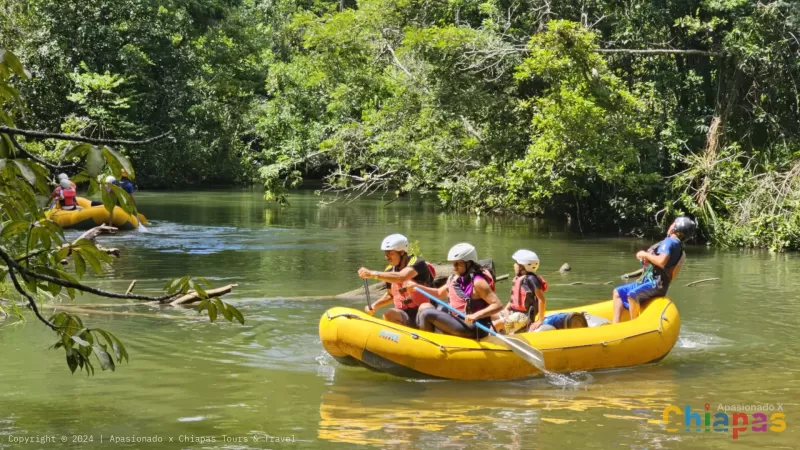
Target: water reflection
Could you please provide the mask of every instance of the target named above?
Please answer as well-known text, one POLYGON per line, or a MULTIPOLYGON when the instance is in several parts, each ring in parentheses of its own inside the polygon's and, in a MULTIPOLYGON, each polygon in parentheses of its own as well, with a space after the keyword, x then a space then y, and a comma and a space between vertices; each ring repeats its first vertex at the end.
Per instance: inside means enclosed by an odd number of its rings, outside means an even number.
MULTIPOLYGON (((351 369, 338 369, 329 389, 321 395, 318 437, 327 441, 354 444, 388 445, 420 442, 433 443, 437 446, 460 448, 466 445, 484 447, 500 444, 508 448, 530 448, 530 442, 561 427, 585 429, 586 417, 593 417, 598 426, 611 422, 611 430, 627 422, 636 422, 653 433, 669 437, 661 428, 660 415, 666 405, 673 404, 679 394, 675 370, 661 365, 652 365, 634 369, 597 372, 588 383, 569 387, 556 385, 550 380, 542 378, 511 382, 485 382, 481 383, 438 381, 404 381, 388 378, 379 383, 368 383, 365 374, 351 369)), ((572 374, 576 378, 586 380, 586 374, 572 374)), ((369 378, 380 376, 370 373, 369 378)))

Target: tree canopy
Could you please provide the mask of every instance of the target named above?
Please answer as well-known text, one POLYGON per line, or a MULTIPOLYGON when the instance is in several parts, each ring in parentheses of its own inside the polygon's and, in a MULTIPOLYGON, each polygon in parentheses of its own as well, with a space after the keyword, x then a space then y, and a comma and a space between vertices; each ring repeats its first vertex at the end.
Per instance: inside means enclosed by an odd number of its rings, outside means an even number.
MULTIPOLYGON (((797 2, 732 0, 631 1, 459 0, 444 2, 397 0, 326 1, 250 0, 131 0, 72 3, 46 0, 0 4, 0 45, 17 53, 32 77, 19 83, 31 113, 17 119, 25 128, 78 133, 85 136, 146 138, 170 131, 170 136, 146 147, 131 147, 128 153, 142 187, 193 186, 262 182, 269 200, 285 201, 287 192, 308 177, 324 179, 323 190, 350 197, 379 192, 389 201, 412 193, 435 198, 443 207, 481 212, 537 215, 568 221, 577 230, 639 235, 663 226, 670 216, 685 212, 699 218, 703 239, 723 245, 800 248, 800 167, 798 163, 800 123, 800 6, 797 2)), ((58 145, 39 142, 30 150, 44 158, 59 155, 58 145)))

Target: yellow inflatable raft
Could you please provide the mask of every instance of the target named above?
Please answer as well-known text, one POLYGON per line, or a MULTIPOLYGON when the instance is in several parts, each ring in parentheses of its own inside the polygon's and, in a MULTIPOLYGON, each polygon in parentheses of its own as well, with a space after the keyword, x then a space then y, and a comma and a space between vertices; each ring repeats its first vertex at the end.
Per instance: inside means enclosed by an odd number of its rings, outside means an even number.
MULTIPOLYGON (((78 205, 83 209, 67 211, 55 208, 46 212, 46 217, 51 220, 55 221, 61 227, 67 229, 82 229, 87 230, 100 225, 107 223, 109 219, 109 214, 103 205, 93 206, 91 200, 81 197, 76 198, 78 205)), ((112 225, 122 230, 134 230, 138 229, 140 220, 144 224, 148 224, 147 220, 143 214, 138 214, 138 218, 130 215, 117 205, 113 211, 112 225)))
MULTIPOLYGON (((319 331, 323 346, 336 360, 345 365, 359 365, 377 371, 410 378, 430 378, 468 380, 488 380, 511 379, 541 375, 541 371, 517 356, 490 336, 480 341, 418 330, 388 322, 351 308, 335 307, 325 312, 320 320, 319 331)), ((658 361, 668 354, 677 340, 680 329, 680 318, 676 306, 667 298, 655 298, 646 305, 637 319, 630 321, 625 311, 622 322, 585 328, 564 329, 517 334, 513 336, 526 342, 543 353, 547 370, 553 372, 569 372, 632 366, 658 361)), ((613 301, 605 301, 596 304, 550 312, 548 315, 560 312, 585 312, 596 318, 611 320, 613 313, 613 301)))

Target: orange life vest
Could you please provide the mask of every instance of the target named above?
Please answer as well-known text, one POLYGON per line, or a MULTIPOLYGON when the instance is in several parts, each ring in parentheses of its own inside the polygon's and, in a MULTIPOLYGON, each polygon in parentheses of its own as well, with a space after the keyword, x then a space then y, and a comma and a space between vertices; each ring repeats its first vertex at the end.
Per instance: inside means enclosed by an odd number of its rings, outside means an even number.
POLYGON ((527 277, 535 277, 538 279, 542 292, 546 292, 548 286, 546 281, 541 276, 534 274, 527 274, 524 276, 518 276, 514 278, 511 290, 510 306, 512 310, 526 313, 533 318, 538 312, 538 304, 534 294, 534 304, 526 304, 527 294, 524 289, 523 284, 527 277))
MULTIPOLYGON (((416 308, 425 303, 429 303, 430 301, 424 294, 417 292, 409 293, 406 289, 402 289, 411 284, 408 282, 401 283, 391 283, 391 293, 394 304, 396 308, 404 310, 412 308, 416 308)), ((426 262, 427 267, 431 275, 429 279, 432 280, 435 276, 435 270, 431 264, 426 262)), ((416 264, 417 256, 411 256, 406 267, 416 264)), ((396 271, 394 267, 388 266, 386 270, 389 271, 396 271)))

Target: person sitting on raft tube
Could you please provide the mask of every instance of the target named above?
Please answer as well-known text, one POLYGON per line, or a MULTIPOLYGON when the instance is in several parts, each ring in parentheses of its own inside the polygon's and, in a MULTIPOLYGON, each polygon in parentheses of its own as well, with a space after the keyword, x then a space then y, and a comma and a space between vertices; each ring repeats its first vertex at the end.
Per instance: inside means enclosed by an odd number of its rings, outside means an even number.
POLYGON ((387 283, 387 293, 371 305, 365 307, 365 311, 371 315, 378 309, 394 301, 394 307, 384 313, 383 318, 388 321, 416 328, 416 321, 419 306, 430 302, 423 294, 408 292, 406 287, 413 283, 425 286, 433 286, 434 276, 432 272, 432 267, 421 258, 408 254, 409 241, 405 236, 398 234, 393 234, 384 239, 381 246, 389 265, 384 272, 373 271, 364 267, 359 269, 358 274, 363 279, 373 278, 387 283))
POLYGON ((422 305, 417 318, 417 325, 422 330, 432 332, 437 329, 446 334, 469 338, 474 337, 478 339, 485 337, 486 333, 475 326, 476 321, 490 329, 492 325, 491 315, 497 314, 503 307, 495 292, 494 280, 490 272, 479 265, 477 252, 474 246, 467 243, 460 243, 450 249, 447 261, 452 261, 455 273, 449 277, 446 284, 439 288, 416 286, 409 287, 410 291, 423 290, 440 299, 447 297, 451 306, 467 315, 465 320, 453 313, 435 308, 432 304, 422 305))
POLYGON ((510 301, 500 313, 493 317, 493 325, 498 332, 504 330, 509 335, 527 326, 527 331, 534 331, 542 325, 545 314, 546 301, 543 293, 547 290, 547 282, 536 273, 540 264, 539 256, 531 250, 520 249, 511 256, 515 262, 514 267, 515 277, 512 284, 510 301))
POLYGON ((57 177, 57 181, 58 185, 53 192, 47 203, 47 204, 52 206, 56 200, 60 199, 62 189, 61 182, 63 180, 67 180, 72 190, 77 191, 76 184, 70 181, 68 175, 64 173, 60 173, 57 177))
POLYGON ((69 179, 63 179, 60 181, 61 187, 58 198, 58 204, 60 209, 65 210, 78 210, 83 209, 77 205, 76 192, 73 182, 72 184, 69 179))
POLYGON ((666 295, 670 284, 676 277, 685 259, 685 252, 683 248, 683 242, 691 238, 695 234, 696 225, 690 218, 681 216, 675 219, 667 231, 667 238, 650 247, 647 251, 638 251, 635 257, 643 263, 643 272, 638 280, 615 288, 613 292, 614 310, 613 324, 620 321, 623 308, 629 310, 631 320, 638 317, 642 304, 650 299, 666 295))

